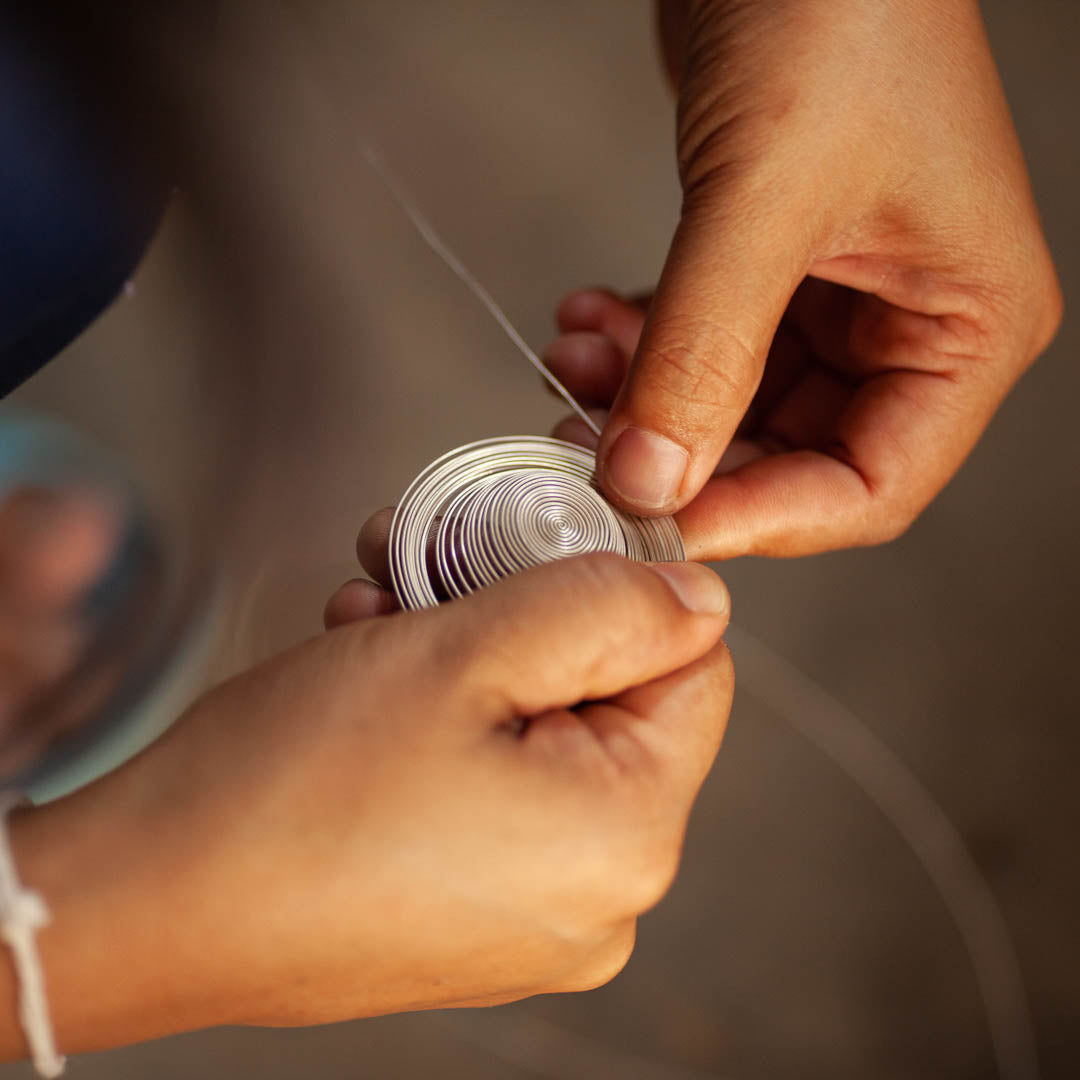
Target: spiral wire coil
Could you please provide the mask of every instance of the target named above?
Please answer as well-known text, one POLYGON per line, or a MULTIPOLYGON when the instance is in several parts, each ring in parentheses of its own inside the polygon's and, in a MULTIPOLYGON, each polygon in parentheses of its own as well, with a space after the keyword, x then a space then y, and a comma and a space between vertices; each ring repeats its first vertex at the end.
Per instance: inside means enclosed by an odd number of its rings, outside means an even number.
POLYGON ((392 584, 402 608, 414 610, 464 595, 528 567, 588 552, 613 552, 638 561, 681 561, 686 551, 673 518, 644 519, 625 514, 607 502, 594 486, 595 454, 580 446, 552 438, 526 436, 487 439, 454 449, 433 462, 410 485, 397 508, 390 528, 389 555, 392 584))

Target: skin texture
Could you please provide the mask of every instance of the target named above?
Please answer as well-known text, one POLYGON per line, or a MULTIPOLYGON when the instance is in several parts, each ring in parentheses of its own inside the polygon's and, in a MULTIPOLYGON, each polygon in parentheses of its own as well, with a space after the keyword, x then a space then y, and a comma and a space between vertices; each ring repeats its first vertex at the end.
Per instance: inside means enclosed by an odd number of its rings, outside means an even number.
MULTIPOLYGON (((72 1053, 220 1023, 305 1024, 426 1007, 494 1004, 537 993, 588 989, 613 977, 631 954, 636 916, 659 900, 675 873, 689 809, 720 743, 732 692, 732 668, 721 638, 729 613, 726 589, 711 570, 689 563, 654 568, 599 554, 542 566, 438 609, 353 620, 252 670, 200 699, 166 736, 121 769, 66 799, 13 815, 11 836, 22 879, 49 899, 54 923, 39 937, 59 1046, 72 1053)), ((4 974, 0 1051, 8 1059, 25 1052, 14 1019, 12 978, 4 974)))
MULTIPOLYGON (((600 482, 614 502, 643 515, 676 512, 692 559, 754 554, 789 556, 885 541, 902 533, 959 467, 1013 383, 1050 341, 1061 319, 1062 300, 1033 202, 1025 167, 975 2, 843 0, 682 0, 659 7, 664 56, 678 96, 677 158, 684 194, 682 216, 654 296, 643 304, 594 288, 569 295, 558 309, 559 338, 546 350, 546 363, 581 400, 608 412, 598 450, 600 482)), ((580 422, 567 422, 556 434, 590 443, 580 422)))

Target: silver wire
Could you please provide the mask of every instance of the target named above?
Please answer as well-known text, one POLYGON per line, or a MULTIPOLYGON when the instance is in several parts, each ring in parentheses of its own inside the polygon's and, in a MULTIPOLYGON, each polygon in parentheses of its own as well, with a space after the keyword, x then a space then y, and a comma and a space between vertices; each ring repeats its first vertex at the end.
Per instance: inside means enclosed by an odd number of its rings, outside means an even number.
POLYGON ((486 439, 454 449, 430 464, 410 485, 396 508, 390 529, 389 554, 391 580, 401 607, 413 610, 472 592, 508 575, 538 564, 589 552, 608 551, 639 561, 682 561, 686 556, 680 532, 671 517, 644 519, 625 514, 607 502, 594 486, 595 454, 580 446, 552 438, 526 436, 486 439))
MULTIPOLYGON (((420 474, 402 497, 392 520, 389 543, 392 586, 403 608, 416 609, 466 594, 527 567, 587 552, 609 551, 640 561, 678 561, 686 558, 682 539, 673 518, 643 519, 630 516, 610 505, 594 486, 595 453, 574 444, 543 437, 505 437, 468 444, 443 455, 420 474)), ((597 437, 601 436, 598 425, 531 349, 490 294, 442 240, 372 146, 364 144, 364 157, 424 240, 487 309, 515 345, 597 437)))
POLYGON ((519 350, 548 383, 599 439, 601 429, 558 379, 550 372, 516 329, 502 309, 486 289, 442 240, 414 202, 371 146, 363 145, 364 157, 390 194, 403 210, 425 242, 485 307, 519 350))

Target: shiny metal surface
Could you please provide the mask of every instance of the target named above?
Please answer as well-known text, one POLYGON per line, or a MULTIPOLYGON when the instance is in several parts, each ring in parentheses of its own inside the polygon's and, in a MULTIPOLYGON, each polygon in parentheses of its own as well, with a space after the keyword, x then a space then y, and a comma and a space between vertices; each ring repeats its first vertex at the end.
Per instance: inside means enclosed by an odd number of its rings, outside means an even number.
POLYGON ((607 502, 591 484, 596 461, 593 452, 559 439, 526 436, 482 440, 452 450, 428 466, 409 487, 395 511, 389 541, 392 582, 399 601, 405 609, 417 609, 472 592, 514 572, 557 559, 598 551, 617 553, 639 561, 674 561, 686 558, 682 539, 673 518, 643 519, 624 514, 607 502))

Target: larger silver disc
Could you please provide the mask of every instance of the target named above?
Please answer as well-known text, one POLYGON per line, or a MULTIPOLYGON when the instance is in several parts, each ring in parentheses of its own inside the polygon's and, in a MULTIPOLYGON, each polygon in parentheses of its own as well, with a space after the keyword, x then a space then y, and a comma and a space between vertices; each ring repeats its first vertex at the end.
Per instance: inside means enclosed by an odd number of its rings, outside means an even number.
POLYGON ((403 609, 419 609, 465 594, 527 567, 589 552, 608 551, 640 561, 676 561, 686 559, 683 542, 673 517, 642 519, 621 512, 606 501, 594 486, 595 454, 577 445, 549 437, 497 437, 462 446, 438 458, 413 481, 398 505, 390 528, 389 557, 392 585, 403 609))

